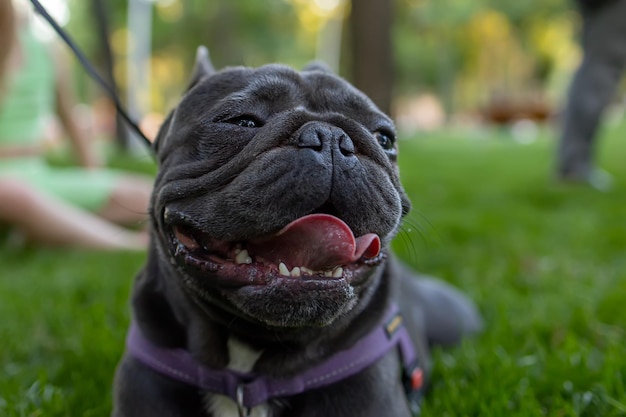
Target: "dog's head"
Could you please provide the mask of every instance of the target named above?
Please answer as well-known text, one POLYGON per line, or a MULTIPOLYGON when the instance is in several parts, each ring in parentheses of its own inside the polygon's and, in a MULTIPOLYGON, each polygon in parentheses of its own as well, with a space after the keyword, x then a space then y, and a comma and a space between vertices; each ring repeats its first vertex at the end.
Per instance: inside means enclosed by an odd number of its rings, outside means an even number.
POLYGON ((191 86, 177 107, 166 120, 154 142, 160 167, 152 202, 154 228, 153 247, 170 273, 167 278, 177 281, 193 299, 212 311, 228 312, 265 326, 292 327, 327 325, 348 312, 372 293, 382 276, 377 271, 385 259, 387 247, 409 205, 399 182, 396 162, 397 150, 394 124, 367 97, 342 79, 315 65, 299 73, 285 66, 269 65, 257 69, 231 68, 216 72, 208 60, 206 50, 200 48, 191 86))

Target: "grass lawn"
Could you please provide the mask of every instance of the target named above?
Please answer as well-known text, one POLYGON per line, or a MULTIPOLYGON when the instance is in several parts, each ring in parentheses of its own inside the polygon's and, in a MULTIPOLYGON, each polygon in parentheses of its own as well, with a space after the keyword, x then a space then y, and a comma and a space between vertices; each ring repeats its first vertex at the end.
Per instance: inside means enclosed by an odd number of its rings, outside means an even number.
MULTIPOLYGON (((486 320, 486 332, 455 349, 437 350, 433 386, 424 404, 425 416, 626 416, 626 166, 626 125, 605 129, 599 155, 602 165, 615 175, 615 190, 604 194, 584 187, 559 185, 551 181, 553 142, 544 138, 530 145, 518 145, 504 134, 440 134, 402 143, 401 163, 405 186, 415 206, 395 244, 398 254, 418 269, 456 284, 476 300, 486 320)), ((17 250, 4 246, 0 252, 0 416, 106 416, 110 411, 110 388, 114 367, 121 353, 128 316, 127 300, 132 278, 143 262, 143 254, 42 250, 17 250)))

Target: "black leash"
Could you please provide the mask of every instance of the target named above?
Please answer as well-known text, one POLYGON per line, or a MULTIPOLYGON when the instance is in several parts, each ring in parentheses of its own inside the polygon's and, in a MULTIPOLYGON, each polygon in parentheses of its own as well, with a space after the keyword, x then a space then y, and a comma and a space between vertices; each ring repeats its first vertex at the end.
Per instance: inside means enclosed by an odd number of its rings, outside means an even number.
POLYGON ((130 117, 124 108, 114 90, 96 70, 69 36, 54 19, 40 3, 38 0, 30 0, 36 11, 47 21, 73 52, 83 67, 87 72, 107 93, 114 103, 117 111, 131 128, 140 136, 148 147, 151 148, 151 142, 141 130, 137 124, 130 117))

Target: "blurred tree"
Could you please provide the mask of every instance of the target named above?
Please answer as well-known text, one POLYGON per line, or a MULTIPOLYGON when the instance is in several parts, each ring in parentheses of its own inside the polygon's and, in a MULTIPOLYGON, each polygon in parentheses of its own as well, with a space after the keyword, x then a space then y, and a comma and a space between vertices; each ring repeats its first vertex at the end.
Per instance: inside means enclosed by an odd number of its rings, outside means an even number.
POLYGON ((396 90, 408 94, 423 91, 434 91, 442 100, 448 114, 479 107, 495 95, 502 93, 513 96, 523 95, 533 91, 543 91, 553 83, 554 76, 570 67, 572 62, 572 39, 574 21, 567 12, 571 6, 568 0, 529 0, 522 2, 506 2, 499 0, 446 0, 438 1, 416 0, 397 0, 396 22, 394 26, 394 40, 397 57, 397 75, 396 90))
MULTIPOLYGON (((392 94, 411 95, 423 92, 434 92, 443 102, 448 113, 477 108, 495 92, 500 91, 515 95, 536 89, 562 90, 569 73, 576 63, 576 20, 569 0, 526 0, 522 3, 496 0, 350 0, 351 13, 347 20, 341 72, 349 74, 349 78, 375 100, 380 107, 389 112, 392 94)), ((241 64, 255 66, 277 61, 299 68, 315 57, 320 31, 327 16, 319 11, 340 0, 212 0, 156 0, 153 27, 153 89, 150 93, 152 108, 162 112, 172 107, 186 84, 197 45, 204 44, 209 48, 216 67, 241 64)), ((111 45, 115 62, 114 73, 121 89, 125 89, 126 41, 126 0, 107 0, 106 4, 110 11, 111 45)), ((74 17, 70 23, 72 31, 86 50, 92 53, 100 48, 85 1, 70 0, 74 17)))
MULTIPOLYGON (((110 44, 110 4, 104 0, 91 0, 91 7, 92 14, 98 34, 98 45, 96 57, 96 64, 103 69, 102 73, 114 92, 119 93, 114 73, 114 59, 110 44)), ((128 132, 127 127, 122 117, 116 113, 116 138, 120 144, 125 148, 128 144, 128 132)))
POLYGON ((387 114, 391 113, 392 94, 394 79, 394 61, 391 34, 394 4, 392 0, 352 0, 350 19, 351 71, 353 83, 364 92, 387 114))

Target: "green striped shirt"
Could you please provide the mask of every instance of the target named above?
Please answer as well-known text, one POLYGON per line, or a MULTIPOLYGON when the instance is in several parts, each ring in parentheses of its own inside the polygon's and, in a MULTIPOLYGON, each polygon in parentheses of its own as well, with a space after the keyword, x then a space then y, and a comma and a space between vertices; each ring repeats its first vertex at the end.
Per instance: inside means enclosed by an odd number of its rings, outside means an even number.
POLYGON ((35 37, 30 27, 24 27, 19 34, 19 39, 22 52, 22 62, 19 68, 9 71, 5 96, 0 99, 0 146, 4 144, 36 144, 43 139, 47 123, 55 110, 55 67, 49 47, 35 37))

